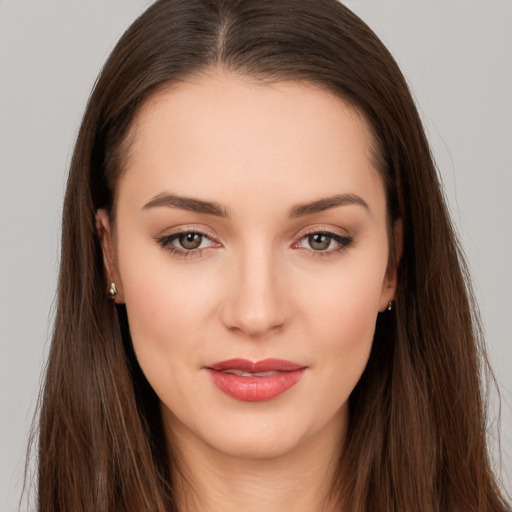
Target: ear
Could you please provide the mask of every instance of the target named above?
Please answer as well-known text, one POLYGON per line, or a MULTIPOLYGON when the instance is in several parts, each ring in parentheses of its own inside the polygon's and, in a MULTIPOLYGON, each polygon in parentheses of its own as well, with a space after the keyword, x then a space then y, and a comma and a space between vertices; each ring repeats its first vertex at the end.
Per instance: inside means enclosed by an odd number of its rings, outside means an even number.
POLYGON ((392 228, 393 232, 393 242, 392 251, 390 251, 388 265, 383 283, 381 296, 379 304, 379 311, 382 312, 387 308, 389 304, 395 297, 397 285, 397 276, 398 266, 402 256, 403 246, 403 228, 402 219, 398 218, 393 224, 392 228))
POLYGON ((108 283, 106 283, 107 291, 109 290, 112 282, 114 282, 116 287, 117 293, 115 297, 115 301, 117 304, 125 302, 123 301, 122 285, 117 267, 115 253, 115 247, 113 239, 112 229, 109 215, 105 209, 97 209, 95 220, 97 233, 101 244, 105 269, 107 275, 108 283))

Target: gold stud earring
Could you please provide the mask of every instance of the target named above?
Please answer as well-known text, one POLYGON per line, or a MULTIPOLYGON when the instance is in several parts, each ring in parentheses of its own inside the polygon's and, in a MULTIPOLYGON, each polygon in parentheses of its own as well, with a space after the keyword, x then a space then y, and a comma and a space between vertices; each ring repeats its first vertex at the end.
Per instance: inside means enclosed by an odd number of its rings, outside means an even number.
POLYGON ((118 292, 117 291, 116 286, 114 282, 112 282, 108 291, 108 295, 110 299, 114 300, 118 292))
POLYGON ((391 300, 390 300, 387 307, 387 310, 390 311, 393 309, 393 302, 395 301, 391 300))

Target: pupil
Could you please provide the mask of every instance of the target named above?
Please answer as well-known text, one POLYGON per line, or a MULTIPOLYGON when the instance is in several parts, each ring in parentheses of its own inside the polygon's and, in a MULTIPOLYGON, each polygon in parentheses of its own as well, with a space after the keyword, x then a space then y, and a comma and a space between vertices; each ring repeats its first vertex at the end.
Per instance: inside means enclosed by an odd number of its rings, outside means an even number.
POLYGON ((201 244, 202 240, 202 236, 198 234, 194 233, 188 233, 179 237, 179 241, 181 246, 186 249, 196 249, 201 244))
POLYGON ((308 241, 311 248, 315 250, 324 250, 328 248, 330 244, 330 236, 318 233, 308 237, 308 241))

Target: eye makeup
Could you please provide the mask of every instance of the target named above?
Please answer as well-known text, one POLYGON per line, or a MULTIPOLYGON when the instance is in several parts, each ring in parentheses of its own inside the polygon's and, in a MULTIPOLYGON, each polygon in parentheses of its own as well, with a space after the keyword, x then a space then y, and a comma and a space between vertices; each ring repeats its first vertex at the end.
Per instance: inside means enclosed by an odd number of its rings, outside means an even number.
POLYGON ((215 241, 204 232, 197 230, 185 230, 155 238, 157 242, 163 249, 169 252, 174 256, 178 258, 186 258, 199 257, 203 255, 205 251, 218 247, 223 247, 220 243, 215 241))
POLYGON ((317 257, 327 257, 341 252, 350 247, 353 242, 353 237, 328 230, 322 229, 315 229, 301 236, 299 240, 292 245, 293 249, 305 250, 311 253, 312 256, 317 257))
MULTIPOLYGON (((203 256, 205 252, 213 249, 222 247, 222 244, 203 231, 192 229, 186 229, 155 238, 155 239, 160 246, 177 258, 193 258, 203 256)), ((304 251, 314 257, 327 257, 341 252, 348 248, 353 242, 353 238, 348 235, 339 233, 329 230, 317 228, 301 235, 299 239, 291 245, 292 249, 304 251)))

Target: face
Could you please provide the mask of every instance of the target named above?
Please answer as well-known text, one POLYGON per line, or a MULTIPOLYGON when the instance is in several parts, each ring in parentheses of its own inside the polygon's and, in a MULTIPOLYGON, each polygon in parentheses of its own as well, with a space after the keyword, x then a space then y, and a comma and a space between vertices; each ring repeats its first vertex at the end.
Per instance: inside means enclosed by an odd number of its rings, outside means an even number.
POLYGON ((341 436, 348 419, 347 400, 365 367, 370 352, 377 316, 394 296, 395 274, 388 264, 389 249, 385 192, 371 155, 371 138, 367 125, 354 109, 322 89, 290 82, 267 85, 220 72, 181 84, 151 98, 139 113, 133 127, 130 149, 118 184, 115 225, 111 225, 105 212, 98 211, 98 224, 110 276, 116 281, 119 302, 125 302, 135 351, 142 370, 161 401, 165 427, 177 437, 238 457, 269 457, 287 453, 320 436, 341 436))

